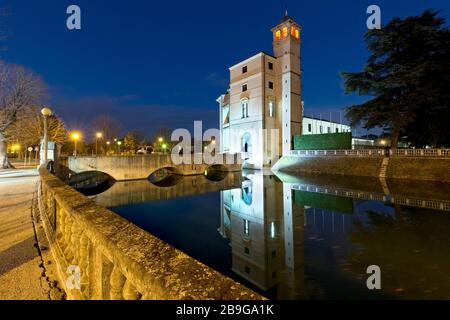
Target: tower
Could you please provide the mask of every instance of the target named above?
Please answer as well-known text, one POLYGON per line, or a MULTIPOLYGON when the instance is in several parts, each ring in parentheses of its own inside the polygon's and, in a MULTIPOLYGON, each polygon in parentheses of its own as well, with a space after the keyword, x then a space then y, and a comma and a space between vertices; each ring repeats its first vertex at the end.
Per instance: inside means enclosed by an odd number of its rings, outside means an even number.
POLYGON ((293 136, 302 134, 302 109, 301 86, 300 35, 301 27, 288 15, 287 10, 280 23, 271 30, 273 34, 273 49, 274 55, 277 59, 280 67, 278 77, 281 84, 280 96, 279 100, 281 111, 281 123, 282 127, 281 134, 281 148, 283 156, 289 154, 292 147, 293 136))

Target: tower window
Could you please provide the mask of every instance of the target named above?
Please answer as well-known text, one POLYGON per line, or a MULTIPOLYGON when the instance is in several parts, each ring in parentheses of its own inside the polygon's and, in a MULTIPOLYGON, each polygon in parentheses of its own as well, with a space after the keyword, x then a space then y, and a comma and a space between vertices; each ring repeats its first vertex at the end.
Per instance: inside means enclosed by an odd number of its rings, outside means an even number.
POLYGON ((273 101, 269 101, 269 117, 273 117, 274 115, 274 105, 273 101))
POLYGON ((269 81, 268 85, 269 89, 273 89, 273 82, 271 82, 269 81))
POLYGON ((247 90, 247 84, 244 84, 242 87, 242 92, 248 91, 247 90))
POLYGON ((281 39, 281 31, 279 30, 277 30, 275 34, 275 40, 277 41, 281 39))
POLYGON ((249 116, 248 113, 248 100, 244 100, 241 102, 242 114, 242 118, 247 118, 249 116))
POLYGON ((268 62, 268 66, 269 70, 273 70, 273 63, 272 62, 268 62))
POLYGON ((298 32, 300 32, 299 29, 296 29, 295 32, 295 38, 299 39, 299 37, 300 33, 298 32))
POLYGON ((285 26, 282 30, 282 35, 283 37, 287 37, 288 35, 288 28, 286 27, 285 26))
POLYGON ((250 221, 245 219, 244 220, 244 235, 247 235, 247 237, 250 233, 250 221))
POLYGON ((243 73, 247 73, 247 66, 244 66, 242 69, 242 73, 245 74, 243 73))
POLYGON ((293 25, 291 28, 291 36, 295 37, 295 28, 293 25))

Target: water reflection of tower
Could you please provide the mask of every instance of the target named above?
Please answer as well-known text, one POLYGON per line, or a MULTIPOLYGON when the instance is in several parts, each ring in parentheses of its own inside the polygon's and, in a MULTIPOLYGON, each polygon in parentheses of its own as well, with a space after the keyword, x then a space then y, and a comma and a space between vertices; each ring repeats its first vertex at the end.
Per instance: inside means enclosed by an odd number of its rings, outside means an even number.
POLYGON ((236 273, 264 291, 277 291, 282 290, 284 297, 298 298, 302 295, 304 274, 303 267, 303 206, 293 205, 291 188, 283 187, 282 183, 274 177, 258 172, 246 175, 247 180, 242 183, 241 189, 234 189, 221 192, 221 224, 219 231, 222 236, 230 239, 230 244, 232 248, 232 270, 236 273))

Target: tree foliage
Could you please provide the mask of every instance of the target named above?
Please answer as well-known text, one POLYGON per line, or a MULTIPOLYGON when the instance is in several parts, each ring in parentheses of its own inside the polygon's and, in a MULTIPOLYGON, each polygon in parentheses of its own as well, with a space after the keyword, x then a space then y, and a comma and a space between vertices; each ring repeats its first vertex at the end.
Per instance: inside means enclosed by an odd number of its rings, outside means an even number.
MULTIPOLYGON (((33 106, 22 109, 17 120, 8 130, 8 136, 15 140, 19 141, 21 145, 27 146, 40 145, 40 140, 44 134, 44 127, 43 118, 39 107, 33 106)), ((63 121, 55 115, 53 115, 48 118, 48 127, 49 141, 52 141, 62 146, 67 140, 67 131, 63 121)))
POLYGON ((395 148, 401 135, 406 134, 413 143, 417 145, 432 144, 436 146, 450 143, 449 131, 442 126, 450 120, 449 104, 450 88, 450 30, 444 26, 445 22, 444 18, 438 16, 438 11, 427 10, 419 16, 402 19, 397 17, 393 19, 381 29, 369 30, 364 37, 371 54, 362 72, 355 73, 347 72, 343 73, 345 93, 355 93, 374 97, 367 102, 347 108, 347 116, 353 125, 361 124, 368 129, 376 127, 380 127, 391 133, 391 144, 395 148), (431 137, 428 130, 432 130, 436 137, 431 137))

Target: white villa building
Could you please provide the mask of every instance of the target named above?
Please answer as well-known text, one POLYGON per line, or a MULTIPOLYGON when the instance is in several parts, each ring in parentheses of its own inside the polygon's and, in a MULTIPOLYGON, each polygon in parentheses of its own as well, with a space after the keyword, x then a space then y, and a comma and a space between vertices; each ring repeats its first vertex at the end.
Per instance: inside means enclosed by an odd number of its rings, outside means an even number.
POLYGON ((272 29, 273 41, 273 55, 261 52, 229 68, 230 72, 230 83, 228 91, 217 99, 220 110, 220 153, 242 153, 245 167, 260 169, 266 167, 272 167, 281 156, 289 154, 292 148, 294 135, 342 132, 349 132, 351 127, 337 123, 313 118, 303 117, 300 50, 301 44, 300 33, 302 28, 286 13, 279 24, 272 29))

